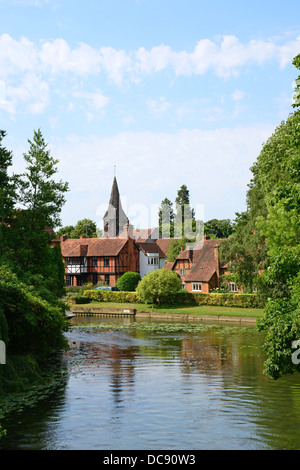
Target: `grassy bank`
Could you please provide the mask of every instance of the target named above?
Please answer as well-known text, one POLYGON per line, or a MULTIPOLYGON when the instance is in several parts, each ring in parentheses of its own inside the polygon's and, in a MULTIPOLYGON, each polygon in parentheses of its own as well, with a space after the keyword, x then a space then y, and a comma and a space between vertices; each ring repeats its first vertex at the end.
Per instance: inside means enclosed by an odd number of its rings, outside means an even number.
POLYGON ((201 306, 186 306, 163 305, 159 307, 146 304, 128 303, 100 302, 93 301, 86 304, 80 304, 80 307, 89 307, 94 306, 114 308, 133 308, 137 310, 148 311, 159 313, 167 313, 197 315, 207 315, 226 316, 249 317, 259 318, 263 316, 263 309, 253 308, 247 308, 216 306, 205 305, 201 306))

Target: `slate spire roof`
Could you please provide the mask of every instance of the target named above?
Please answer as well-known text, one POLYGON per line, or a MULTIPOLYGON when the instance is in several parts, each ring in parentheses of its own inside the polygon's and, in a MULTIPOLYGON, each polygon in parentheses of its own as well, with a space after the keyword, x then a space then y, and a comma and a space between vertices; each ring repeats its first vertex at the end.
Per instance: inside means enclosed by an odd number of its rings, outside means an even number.
POLYGON ((127 222, 127 217, 122 207, 120 195, 118 186, 116 176, 114 176, 108 208, 103 218, 104 228, 104 236, 112 238, 113 237, 117 237, 124 227, 127 222))

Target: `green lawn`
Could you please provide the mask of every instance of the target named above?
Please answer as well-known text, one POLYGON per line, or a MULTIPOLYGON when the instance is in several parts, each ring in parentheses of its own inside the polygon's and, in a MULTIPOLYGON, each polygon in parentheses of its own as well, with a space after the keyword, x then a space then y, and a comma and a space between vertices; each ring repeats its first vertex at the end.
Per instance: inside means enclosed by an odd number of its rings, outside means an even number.
POLYGON ((173 313, 178 314, 201 315, 233 316, 246 317, 262 317, 264 309, 248 308, 229 307, 219 306, 210 306, 206 305, 200 306, 193 306, 189 307, 185 306, 162 306, 158 308, 157 306, 153 307, 145 304, 123 303, 117 303, 101 302, 93 301, 87 304, 80 304, 80 306, 102 306, 121 308, 134 308, 138 310, 144 310, 151 311, 159 313, 173 313))

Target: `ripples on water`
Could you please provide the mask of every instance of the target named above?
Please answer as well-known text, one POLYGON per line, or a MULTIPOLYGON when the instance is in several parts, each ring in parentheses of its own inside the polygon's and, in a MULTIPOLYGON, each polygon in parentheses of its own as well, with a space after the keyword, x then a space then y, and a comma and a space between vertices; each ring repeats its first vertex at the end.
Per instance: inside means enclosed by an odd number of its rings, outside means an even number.
POLYGON ((126 320, 99 320, 83 318, 73 321, 73 327, 66 333, 70 348, 63 356, 69 372, 65 387, 59 390, 50 398, 14 418, 13 423, 7 422, 8 437, 0 441, 0 448, 39 449, 113 449, 130 450, 149 449, 153 450, 168 449, 196 450, 207 449, 299 449, 300 423, 300 376, 287 377, 275 382, 265 377, 262 372, 264 359, 261 348, 262 336, 253 328, 198 324, 152 323, 139 323, 126 320))

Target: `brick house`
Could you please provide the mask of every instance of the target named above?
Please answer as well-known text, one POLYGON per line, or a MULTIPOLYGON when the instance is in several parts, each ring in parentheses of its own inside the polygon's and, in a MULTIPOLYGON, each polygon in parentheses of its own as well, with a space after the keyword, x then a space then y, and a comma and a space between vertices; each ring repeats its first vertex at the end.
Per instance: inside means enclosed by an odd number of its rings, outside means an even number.
POLYGON ((139 272, 139 247, 127 232, 127 238, 90 238, 80 237, 80 239, 68 239, 65 237, 61 237, 61 250, 65 265, 65 277, 67 286, 79 286, 89 282, 96 284, 99 282, 104 282, 111 286, 115 286, 118 279, 127 271, 139 272))
POLYGON ((211 239, 205 235, 202 241, 191 248, 182 249, 179 255, 173 264, 168 264, 166 267, 178 273, 182 282, 182 287, 189 292, 200 292, 209 293, 212 289, 219 288, 220 284, 220 276, 227 273, 226 265, 221 265, 219 259, 219 245, 223 239, 211 239))

